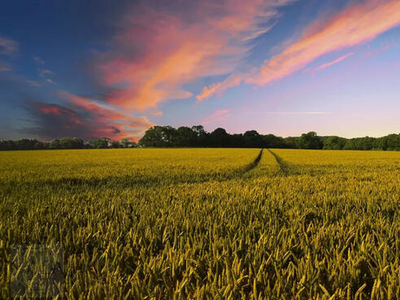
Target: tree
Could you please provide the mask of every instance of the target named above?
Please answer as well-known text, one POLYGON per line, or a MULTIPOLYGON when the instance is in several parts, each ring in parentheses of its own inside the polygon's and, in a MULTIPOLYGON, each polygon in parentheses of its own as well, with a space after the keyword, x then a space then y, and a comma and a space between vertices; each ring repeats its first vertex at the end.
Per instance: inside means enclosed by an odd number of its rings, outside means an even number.
POLYGON ((304 149, 322 149, 323 145, 322 141, 321 140, 317 135, 316 132, 311 131, 306 134, 302 134, 299 140, 299 148, 304 149))
POLYGON ((392 134, 379 138, 375 139, 374 144, 374 149, 385 150, 393 151, 394 150, 400 150, 400 134, 392 134))
POLYGON ((261 135, 255 130, 249 130, 251 131, 246 131, 243 135, 244 139, 245 147, 250 148, 254 148, 254 147, 258 148, 262 148, 263 146, 263 139, 261 135))
POLYGON ((285 148, 287 148, 294 149, 299 148, 299 138, 297 137, 286 137, 285 139, 284 137, 285 148))
POLYGON ((210 138, 211 146, 214 147, 227 147, 227 146, 229 143, 229 135, 224 128, 217 128, 210 134, 210 138))
POLYGON ((89 145, 90 143, 93 147, 94 148, 100 149, 101 148, 108 148, 110 141, 110 139, 106 137, 101 137, 103 138, 100 138, 89 141, 89 145))
POLYGON ((84 147, 84 142, 82 139, 78 138, 62 138, 59 142, 59 148, 64 149, 83 149, 84 147))
POLYGON ((17 141, 16 142, 16 148, 19 150, 30 150, 35 149, 35 145, 38 141, 35 139, 22 139, 17 141))
POLYGON ((196 126, 192 126, 192 128, 191 128, 194 133, 195 137, 195 142, 194 146, 203 146, 203 147, 207 145, 207 141, 208 137, 209 134, 205 131, 203 126, 202 125, 198 125, 196 126))
POLYGON ((53 149, 60 149, 60 141, 57 139, 56 139, 50 142, 50 148, 53 149))
POLYGON ((174 146, 174 143, 176 135, 176 129, 170 126, 153 126, 147 130, 142 138, 139 142, 139 145, 146 147, 169 147, 174 146))
POLYGON ((121 142, 116 141, 112 141, 110 147, 113 148, 120 148, 123 146, 119 143, 121 142))
POLYGON ((336 150, 341 150, 343 149, 345 145, 347 140, 344 138, 343 138, 336 136, 329 136, 331 137, 327 137, 323 142, 323 149, 336 150))
POLYGON ((345 145, 343 149, 346 150, 372 150, 374 146, 374 143, 375 139, 370 137, 365 137, 363 138, 355 138, 347 140, 345 145))
POLYGON ((183 126, 182 126, 177 129, 175 138, 174 142, 174 146, 179 147, 191 147, 195 146, 196 138, 196 132, 194 132, 191 128, 183 126))
POLYGON ((263 144, 265 148, 285 148, 285 142, 283 138, 282 137, 278 137, 272 134, 267 134, 269 135, 265 135, 261 138, 263 138, 263 144))
POLYGON ((17 147, 15 142, 11 140, 1 140, 0 143, 0 150, 17 150, 17 147))
POLYGON ((243 134, 234 134, 230 136, 230 142, 229 146, 232 147, 237 147, 241 148, 246 147, 245 139, 244 138, 243 134))

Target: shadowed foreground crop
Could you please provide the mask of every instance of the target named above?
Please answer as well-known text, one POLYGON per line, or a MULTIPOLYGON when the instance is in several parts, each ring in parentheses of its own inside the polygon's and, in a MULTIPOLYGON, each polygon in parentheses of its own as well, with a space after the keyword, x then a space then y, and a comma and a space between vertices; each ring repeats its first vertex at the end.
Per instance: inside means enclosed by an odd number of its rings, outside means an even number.
POLYGON ((74 299, 362 299, 396 299, 400 297, 400 191, 400 152, 317 151, 307 150, 211 149, 119 149, 115 150, 89 150, 4 152, 0 154, 1 298, 10 298, 22 296, 74 299))

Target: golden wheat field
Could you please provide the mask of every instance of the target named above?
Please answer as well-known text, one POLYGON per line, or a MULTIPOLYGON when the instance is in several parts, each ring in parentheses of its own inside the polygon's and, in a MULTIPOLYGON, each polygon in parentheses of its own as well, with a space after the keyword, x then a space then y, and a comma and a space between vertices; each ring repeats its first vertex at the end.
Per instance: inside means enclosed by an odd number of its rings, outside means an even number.
POLYGON ((108 149, 104 150, 15 151, 0 153, 0 212, 1 298, 100 299, 400 299, 400 152, 382 152, 255 149, 108 149))

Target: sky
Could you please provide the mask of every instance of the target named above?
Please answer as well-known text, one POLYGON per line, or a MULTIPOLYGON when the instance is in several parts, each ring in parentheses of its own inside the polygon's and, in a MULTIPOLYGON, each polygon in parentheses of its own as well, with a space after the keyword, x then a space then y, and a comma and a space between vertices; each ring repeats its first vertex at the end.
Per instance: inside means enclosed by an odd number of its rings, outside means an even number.
POLYGON ((28 1, 0 1, 0 139, 35 138, 45 140, 66 137, 127 139, 138 140, 149 127, 156 125, 186 126, 203 125, 208 132, 222 126, 230 133, 240 133, 250 130, 282 136, 295 136, 314 130, 320 135, 337 135, 345 137, 380 136, 400 132, 400 0, 390 0, 156 0, 136 1, 86 0, 28 1))

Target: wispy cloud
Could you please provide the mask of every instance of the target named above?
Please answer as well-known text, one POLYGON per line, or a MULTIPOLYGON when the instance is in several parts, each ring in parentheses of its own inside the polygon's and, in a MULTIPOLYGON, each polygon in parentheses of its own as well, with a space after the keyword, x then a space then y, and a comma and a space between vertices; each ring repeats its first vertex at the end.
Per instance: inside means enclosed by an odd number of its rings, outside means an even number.
POLYGON ((285 77, 300 69, 317 58, 325 54, 330 52, 359 44, 370 40, 385 31, 399 24, 400 24, 400 1, 369 0, 356 5, 350 6, 339 13, 326 22, 320 21, 308 28, 303 35, 303 37, 280 54, 275 56, 270 60, 266 61, 258 74, 252 78, 246 82, 262 85, 285 77))
POLYGON ((285 111, 269 111, 253 111, 249 112, 245 112, 249 114, 254 114, 273 115, 325 115, 330 114, 329 112, 319 111, 293 111, 289 112, 285 111))
POLYGON ((53 79, 49 78, 53 76, 56 74, 52 71, 47 69, 38 69, 38 73, 41 78, 43 78, 44 81, 48 83, 56 85, 57 84, 53 79))
POLYGON ((368 58, 379 54, 390 49, 395 46, 395 43, 393 42, 377 49, 372 50, 370 49, 365 53, 365 57, 368 58))
POLYGON ((38 56, 33 56, 32 58, 35 62, 36 63, 39 65, 44 65, 45 63, 45 61, 41 58, 38 56))
POLYGON ((11 71, 13 69, 11 65, 7 63, 0 61, 0 72, 4 72, 11 71))
POLYGON ((348 53, 340 57, 333 61, 325 63, 315 68, 309 68, 303 71, 306 72, 311 72, 313 76, 314 75, 318 72, 322 70, 338 63, 343 61, 349 57, 354 55, 356 53, 353 52, 349 53, 348 53))
POLYGON ((44 80, 47 81, 45 82, 52 84, 58 84, 52 80, 53 79, 48 78, 44 80))
POLYGON ((163 116, 163 112, 161 111, 154 111, 156 112, 152 112, 151 115, 159 117, 159 116, 163 116))
POLYGON ((49 76, 51 76, 55 74, 55 73, 47 69, 39 69, 38 72, 40 77, 45 78, 49 76))
POLYGON ((1 36, 0 37, 0 55, 12 56, 18 52, 18 43, 15 41, 5 37, 1 36))
POLYGON ((97 64, 102 83, 111 90, 106 97, 106 102, 122 107, 131 111, 143 111, 147 109, 156 107, 161 102, 171 99, 184 99, 193 95, 182 87, 187 83, 202 77, 225 74, 234 70, 250 47, 248 41, 249 36, 255 38, 269 29, 268 22, 277 18, 278 14, 276 8, 291 2, 293 0, 255 0, 241 1, 237 0, 217 1, 205 0, 185 3, 184 14, 172 8, 157 9, 148 3, 142 8, 134 7, 120 23, 121 29, 111 42, 111 50, 106 53, 99 55, 97 64))
MULTIPOLYGON (((259 85, 261 86, 278 80, 290 75, 303 68, 308 64, 317 58, 331 52, 364 43, 371 40, 380 34, 400 24, 400 1, 394 0, 367 0, 360 3, 351 5, 347 7, 340 12, 328 19, 316 22, 307 28, 300 39, 296 42, 287 47, 279 54, 266 61, 258 72, 251 72, 240 80, 236 80, 237 85, 244 83, 259 85)), ((215 94, 222 93, 224 90, 233 86, 229 77, 227 80, 204 89, 202 93, 197 97, 202 100, 215 94)))
POLYGON ((230 110, 228 109, 220 109, 222 110, 217 110, 214 112, 209 116, 202 121, 202 124, 206 125, 212 123, 221 122, 225 120, 226 118, 230 116, 230 110))
POLYGON ((240 73, 235 73, 231 75, 228 78, 223 81, 209 86, 204 88, 200 94, 196 96, 197 102, 201 102, 213 95, 215 94, 220 95, 222 95, 222 92, 229 88, 237 86, 244 82, 248 75, 240 73))

